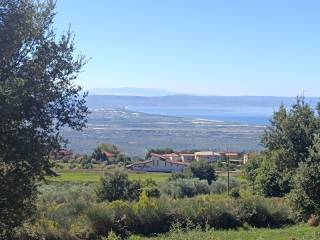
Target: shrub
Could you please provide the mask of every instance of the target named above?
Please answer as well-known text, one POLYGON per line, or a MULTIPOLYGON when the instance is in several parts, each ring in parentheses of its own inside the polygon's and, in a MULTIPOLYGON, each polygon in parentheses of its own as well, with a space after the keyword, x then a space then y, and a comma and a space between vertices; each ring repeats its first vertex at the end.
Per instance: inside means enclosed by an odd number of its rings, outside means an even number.
MULTIPOLYGON (((212 182, 211 186, 210 184, 210 192, 213 194, 221 194, 227 192, 227 185, 228 187, 227 178, 225 177, 220 177, 217 180, 217 181, 212 182)), ((239 189, 240 186, 238 180, 237 182, 234 178, 230 177, 229 181, 230 187, 230 189, 239 189)))
POLYGON ((172 197, 177 198, 192 197, 201 194, 208 194, 210 193, 210 189, 208 184, 207 181, 202 181, 198 179, 176 179, 178 180, 167 182, 167 183, 163 185, 162 190, 164 193, 172 197))
POLYGON ((217 177, 215 173, 214 167, 211 163, 204 161, 195 161, 191 163, 186 170, 187 174, 191 174, 191 176, 195 178, 199 178, 201 180, 207 180, 209 184, 216 180, 217 177))
POLYGON ((291 191, 290 181, 291 177, 289 172, 281 171, 279 170, 277 166, 272 160, 273 159, 266 159, 261 163, 261 167, 258 170, 257 176, 256 179, 256 184, 257 188, 260 193, 261 194, 266 197, 282 197, 286 194, 291 191))
POLYGON ((184 172, 175 172, 177 173, 172 173, 168 179, 166 180, 169 181, 174 181, 178 179, 183 179, 190 178, 190 176, 184 172))
POLYGON ((231 188, 230 195, 231 197, 236 198, 240 198, 241 196, 239 190, 240 189, 234 188, 232 190, 231 188))
POLYGON ((106 172, 103 178, 101 178, 100 183, 97 190, 97 195, 100 201, 105 201, 126 200, 133 200, 137 199, 141 191, 141 186, 140 182, 136 181, 130 181, 127 174, 117 168, 114 172, 106 172))
POLYGON ((304 163, 299 164, 299 168, 297 169, 293 184, 294 188, 292 192, 289 195, 290 202, 292 207, 294 211, 294 215, 299 219, 303 220, 307 220, 311 214, 319 215, 320 213, 320 156, 320 135, 317 135, 313 143, 313 147, 309 149, 310 155, 309 159, 304 163))
POLYGON ((103 236, 104 236, 109 232, 111 231, 114 223, 115 215, 113 210, 106 207, 106 205, 100 204, 93 207, 88 210, 87 215, 89 221, 93 232, 98 235, 103 236))
POLYGON ((285 203, 277 199, 267 199, 260 197, 251 197, 237 200, 237 205, 236 209, 238 218, 243 224, 247 223, 254 227, 279 227, 288 224, 292 223, 290 216, 289 208, 287 207, 285 203))
POLYGON ((113 231, 117 234, 123 238, 124 238, 130 235, 134 230, 137 224, 137 218, 133 210, 128 202, 120 201, 122 200, 118 200, 111 203, 106 206, 113 212, 114 220, 113 231))
MULTIPOLYGON (((219 229, 230 229, 248 225, 255 227, 279 227, 292 223, 286 201, 279 198, 272 198, 268 199, 258 196, 254 196, 238 198, 230 198, 225 195, 203 195, 190 198, 175 199, 164 196, 157 198, 149 197, 145 189, 141 194, 138 202, 131 202, 119 200, 107 203, 97 203, 86 195, 86 189, 90 190, 90 186, 79 185, 75 186, 66 184, 71 190, 69 194, 65 186, 47 187, 49 193, 44 193, 39 202, 39 209, 38 218, 29 229, 25 229, 25 236, 36 236, 40 239, 99 239, 107 236, 110 231, 123 239, 133 234, 149 235, 168 232, 174 226, 178 225, 185 228, 192 228, 198 226, 203 229, 208 227, 219 229), (58 188, 62 192, 55 192, 58 188)), ((179 179, 173 182, 186 181, 198 191, 204 186, 207 192, 208 182, 197 179, 179 179)), ((153 181, 146 181, 145 186, 154 186, 153 181)), ((33 239, 29 237, 25 239, 33 239)))
POLYGON ((139 201, 133 205, 133 209, 137 219, 137 224, 134 229, 134 232, 142 234, 147 235, 158 233, 163 233, 169 231, 171 225, 173 220, 169 205, 167 199, 154 199, 148 198, 145 192, 142 192, 139 201))
POLYGON ((142 190, 146 193, 148 197, 153 197, 158 198, 160 197, 161 193, 158 186, 157 182, 149 178, 142 183, 143 187, 142 190))

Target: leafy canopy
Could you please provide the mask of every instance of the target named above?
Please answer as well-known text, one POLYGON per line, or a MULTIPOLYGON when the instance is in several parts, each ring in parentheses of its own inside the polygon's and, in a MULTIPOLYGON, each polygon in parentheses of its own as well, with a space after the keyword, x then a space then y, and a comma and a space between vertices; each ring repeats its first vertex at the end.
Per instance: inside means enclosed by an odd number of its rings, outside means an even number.
POLYGON ((13 0, 0 0, 0 7, 0 155, 0 237, 4 236, 8 239, 12 239, 12 234, 15 228, 23 223, 32 213, 34 209, 34 201, 36 197, 36 181, 43 178, 47 174, 51 172, 48 157, 50 152, 59 148, 62 141, 60 131, 62 127, 69 127, 76 130, 80 130, 85 126, 88 110, 85 104, 85 98, 86 94, 80 95, 81 88, 73 83, 85 62, 84 56, 75 56, 75 50, 72 33, 68 31, 60 37, 56 37, 52 26, 55 5, 53 1, 13 0))

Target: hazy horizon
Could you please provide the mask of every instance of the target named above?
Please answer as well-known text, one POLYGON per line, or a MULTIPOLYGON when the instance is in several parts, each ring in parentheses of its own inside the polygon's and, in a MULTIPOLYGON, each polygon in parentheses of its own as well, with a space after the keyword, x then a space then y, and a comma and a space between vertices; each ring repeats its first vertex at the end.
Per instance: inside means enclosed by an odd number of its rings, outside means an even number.
MULTIPOLYGON (((159 95, 159 94, 153 96, 163 96, 180 95, 196 96, 203 97, 215 97, 213 96, 222 97, 265 97, 294 98, 298 96, 302 96, 309 98, 320 98, 320 96, 310 96, 302 93, 290 96, 278 95, 217 95, 197 94, 190 92, 176 92, 172 91, 169 89, 147 88, 131 87, 120 87, 106 88, 102 87, 100 88, 94 88, 84 89, 84 91, 88 91, 90 95, 105 95, 126 96, 144 96, 146 95, 141 95, 135 94, 131 95, 121 94, 121 91, 125 90, 129 90, 132 91, 137 90, 137 92, 146 91, 147 93, 150 89, 152 92, 156 91, 163 92, 163 95, 159 95), (119 93, 115 94, 111 94, 97 93, 97 91, 105 91, 103 90, 107 91, 111 90, 112 91, 119 91, 119 93)), ((152 97, 153 95, 147 94, 152 97)))

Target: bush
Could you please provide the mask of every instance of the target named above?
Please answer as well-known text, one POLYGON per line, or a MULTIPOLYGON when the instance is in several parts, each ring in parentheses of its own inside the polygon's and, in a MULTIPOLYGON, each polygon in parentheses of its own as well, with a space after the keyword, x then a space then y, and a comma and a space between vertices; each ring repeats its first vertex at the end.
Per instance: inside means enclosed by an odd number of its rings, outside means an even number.
POLYGON ((314 144, 312 148, 310 148, 310 156, 308 160, 304 163, 299 164, 299 168, 297 169, 293 184, 294 188, 293 190, 289 195, 290 202, 293 209, 294 215, 300 220, 307 220, 312 214, 319 215, 320 213, 320 149, 320 135, 317 135, 313 143, 314 144))
MULTIPOLYGON (((212 184, 210 186, 210 192, 213 194, 221 194, 227 192, 227 185, 228 187, 227 177, 220 177, 216 180, 218 181, 212 182, 212 184)), ((230 190, 233 189, 239 189, 240 186, 238 180, 237 182, 234 178, 230 177, 229 182, 230 186, 230 190)))
POLYGON ((152 234, 168 232, 173 222, 173 219, 170 208, 171 207, 168 203, 167 199, 154 199, 148 198, 144 191, 142 192, 139 201, 133 205, 133 209, 137 220, 137 224, 134 229, 134 232, 141 234, 148 235, 152 234))
POLYGON ((168 182, 163 185, 162 187, 162 191, 166 194, 174 198, 178 198, 191 197, 201 194, 208 194, 210 193, 210 189, 208 184, 207 181, 202 181, 198 179, 176 179, 178 180, 168 182))
POLYGON ((93 207, 89 209, 87 213, 87 217, 90 223, 91 228, 94 234, 97 235, 104 236, 109 232, 111 231, 114 223, 115 215, 113 210, 108 208, 105 205, 101 204, 93 207))
POLYGON ((97 195, 100 201, 105 201, 126 200, 137 200, 141 191, 141 186, 140 182, 136 181, 130 181, 127 174, 122 171, 118 169, 112 173, 107 171, 102 179, 101 177, 100 183, 97 190, 97 195))
POLYGON ((217 177, 215 173, 214 167, 211 163, 204 161, 195 161, 191 163, 186 170, 187 174, 189 174, 194 178, 198 178, 201 180, 207 180, 209 184, 216 180, 217 177))
POLYGON ((290 185, 289 181, 290 177, 283 171, 279 171, 279 170, 275 164, 271 161, 266 160, 262 162, 261 166, 258 171, 257 177, 256 178, 256 182, 257 188, 262 195, 268 197, 282 197, 290 191, 290 185))
POLYGON ((280 199, 267 199, 260 197, 251 197, 237 200, 237 205, 236 209, 239 220, 244 224, 246 223, 254 227, 280 227, 292 223, 292 219, 290 217, 290 213, 289 209, 284 202, 280 199))
POLYGON ((175 172, 177 173, 172 173, 168 179, 166 180, 169 181, 174 181, 178 179, 186 179, 191 177, 189 176, 184 172, 175 172))
POLYGON ((129 203, 119 200, 118 200, 111 203, 107 206, 110 210, 112 210, 114 218, 113 231, 118 235, 124 238, 128 236, 133 232, 137 225, 137 218, 132 208, 129 203))
POLYGON ((236 198, 240 198, 241 196, 239 190, 240 189, 234 188, 232 190, 231 188, 230 195, 231 197, 236 198))
MULTIPOLYGON (((143 190, 137 202, 131 202, 119 200, 106 203, 96 203, 95 199, 87 195, 90 191, 92 186, 67 184, 66 186, 46 186, 42 188, 43 194, 39 200, 38 219, 33 223, 24 229, 25 236, 37 236, 40 239, 99 239, 108 235, 111 231, 123 239, 133 234, 149 235, 168 232, 174 225, 190 228, 198 226, 203 229, 207 227, 219 229, 230 229, 248 225, 255 227, 279 227, 292 223, 285 200, 277 198, 268 199, 256 196, 237 198, 230 198, 225 195, 203 195, 190 198, 175 199, 162 196, 160 198, 148 197, 147 191, 143 190)), ((173 182, 190 181, 187 183, 195 188, 191 191, 202 191, 203 186, 206 192, 209 186, 207 182, 196 179, 179 179, 173 182)), ((154 186, 152 181, 146 181, 143 186, 154 186)), ((31 237, 25 239, 32 239, 31 237)))
POLYGON ((143 186, 142 190, 146 193, 149 198, 151 197, 158 198, 160 197, 161 193, 158 186, 157 182, 149 178, 150 179, 146 179, 142 184, 143 186))

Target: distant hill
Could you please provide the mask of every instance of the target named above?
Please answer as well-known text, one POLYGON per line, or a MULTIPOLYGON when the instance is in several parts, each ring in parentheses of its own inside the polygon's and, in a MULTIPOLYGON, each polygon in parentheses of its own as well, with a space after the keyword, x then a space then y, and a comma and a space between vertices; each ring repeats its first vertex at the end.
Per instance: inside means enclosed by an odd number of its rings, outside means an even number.
MULTIPOLYGON (((164 107, 174 106, 189 107, 203 107, 207 106, 218 107, 267 107, 276 108, 282 104, 288 106, 293 104, 297 100, 293 97, 280 97, 258 96, 203 96, 181 95, 157 96, 152 97, 140 96, 123 96, 101 95, 97 95, 91 94, 88 98, 88 106, 91 108, 97 108, 113 106, 126 106, 155 107, 159 106, 164 107)), ((306 98, 306 102, 310 103, 314 107, 320 98, 311 97, 313 98, 306 98)))
POLYGON ((159 89, 141 88, 131 88, 128 87, 124 88, 96 88, 88 90, 90 95, 106 95, 125 96, 143 96, 147 97, 156 96, 163 96, 174 95, 175 93, 164 90, 159 89))

